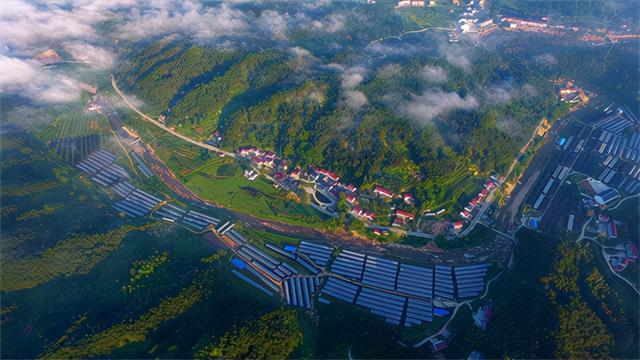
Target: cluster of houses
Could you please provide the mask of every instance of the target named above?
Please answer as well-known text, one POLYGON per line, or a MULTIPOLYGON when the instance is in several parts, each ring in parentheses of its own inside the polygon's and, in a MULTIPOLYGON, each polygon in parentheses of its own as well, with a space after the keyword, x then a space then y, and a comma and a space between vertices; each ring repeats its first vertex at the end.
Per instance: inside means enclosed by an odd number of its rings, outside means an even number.
POLYGON ((493 19, 489 17, 488 11, 485 11, 483 2, 477 2, 471 1, 468 5, 458 21, 458 25, 456 28, 456 32, 469 33, 476 33, 483 35, 497 29, 497 27, 493 19))
MULTIPOLYGON (((274 186, 293 191, 299 190, 301 181, 312 183, 316 194, 316 198, 319 204, 324 210, 335 211, 333 208, 342 193, 346 195, 346 201, 350 208, 349 213, 356 218, 363 221, 374 222, 377 214, 362 207, 358 200, 358 189, 355 185, 342 182, 337 174, 329 170, 318 167, 310 167, 304 171, 297 167, 288 173, 289 162, 279 157, 273 152, 251 146, 238 148, 238 154, 243 157, 248 158, 256 168, 270 170, 274 186)), ((484 188, 471 200, 460 214, 463 219, 470 220, 474 217, 474 211, 478 205, 482 204, 491 189, 497 186, 497 181, 493 178, 484 184, 484 188)), ((405 193, 397 195, 391 190, 376 184, 371 193, 381 199, 388 201, 395 199, 402 199, 403 203, 414 208, 416 203, 412 193, 405 193)), ((415 213, 391 206, 392 216, 391 226, 398 227, 406 227, 408 223, 415 220, 415 213)), ((252 170, 245 170, 244 176, 249 180, 255 180, 259 174, 252 170)), ((464 225, 463 221, 457 221, 451 225, 454 232, 460 231, 464 225)), ((425 213, 425 216, 438 216, 445 212, 444 208, 437 211, 425 213)), ((380 229, 374 229, 375 235, 384 235, 384 231, 380 229)))
MULTIPOLYGON (((408 7, 424 7, 425 5, 425 1, 423 0, 401 0, 400 2, 399 0, 395 7, 397 8, 408 7)), ((435 5, 435 1, 434 0, 430 1, 435 5)))
POLYGON ((354 206, 350 211, 351 214, 357 218, 365 220, 374 221, 375 219, 375 213, 370 211, 368 211, 358 206, 354 206))
POLYGON ((616 252, 609 256, 609 260, 612 267, 616 272, 620 272, 624 271, 629 264, 634 262, 638 260, 638 250, 635 244, 629 241, 624 245, 621 244, 615 247, 616 252))
POLYGON ((600 213, 596 222, 598 225, 598 231, 601 236, 611 240, 616 240, 618 237, 618 232, 617 227, 620 223, 617 221, 611 221, 609 217, 600 213))
POLYGON ((538 19, 531 18, 527 19, 503 16, 500 20, 507 30, 518 30, 530 32, 536 32, 554 35, 559 35, 563 33, 567 30, 571 30, 575 32, 580 29, 577 27, 566 27, 563 25, 558 24, 554 25, 549 24, 549 18, 545 16, 538 19))
POLYGON ((558 86, 558 95, 561 101, 567 103, 580 105, 584 105, 588 103, 590 99, 586 92, 581 88, 575 85, 574 81, 568 80, 560 79, 555 82, 558 86))
MULTIPOLYGON (((474 210, 482 204, 489 193, 494 187, 497 187, 497 183, 493 178, 491 180, 485 183, 483 188, 476 197, 472 198, 462 211, 460 213, 461 217, 466 220, 472 220, 474 216, 474 210)), ((453 227, 457 226, 460 230, 462 227, 462 223, 455 223, 453 227)))
POLYGON ((408 221, 413 221, 414 219, 414 214, 409 212, 397 209, 395 212, 393 221, 392 226, 401 227, 406 225, 408 221))
MULTIPOLYGON (((621 272, 625 270, 628 265, 638 260, 638 253, 637 246, 629 240, 626 243, 620 242, 613 248, 613 253, 609 252, 606 256, 615 272, 621 272)), ((622 223, 618 221, 610 219, 607 215, 599 214, 596 220, 599 236, 614 241, 618 241, 618 226, 622 226, 622 223)))
POLYGON ((288 162, 285 160, 278 157, 274 152, 270 151, 265 151, 261 149, 253 147, 243 147, 238 150, 239 155, 245 157, 250 158, 252 162, 256 167, 260 168, 267 167, 265 168, 277 169, 281 167, 286 171, 288 167, 288 162))
MULTIPOLYGON (((300 170, 297 167, 291 174, 286 175, 289 165, 288 161, 279 157, 273 151, 267 151, 254 147, 242 147, 238 149, 238 154, 243 157, 250 159, 252 164, 257 168, 271 170, 275 188, 276 187, 294 191, 298 189, 300 185, 298 181, 298 177, 293 175, 297 170, 298 174, 300 170)), ((244 177, 251 181, 255 180, 259 174, 252 169, 250 170, 244 170, 244 177)))

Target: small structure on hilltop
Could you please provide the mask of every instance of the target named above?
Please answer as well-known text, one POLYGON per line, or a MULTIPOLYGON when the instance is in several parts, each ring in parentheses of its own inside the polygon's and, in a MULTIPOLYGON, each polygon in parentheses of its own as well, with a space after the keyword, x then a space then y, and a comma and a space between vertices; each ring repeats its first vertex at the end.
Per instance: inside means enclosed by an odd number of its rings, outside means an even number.
POLYGON ((43 65, 50 65, 55 64, 61 61, 62 61, 62 59, 57 52, 53 49, 48 49, 35 56, 35 59, 43 65))
POLYGON ((475 325, 484 330, 486 330, 491 320, 492 316, 492 304, 486 304, 479 308, 473 316, 474 321, 475 325))

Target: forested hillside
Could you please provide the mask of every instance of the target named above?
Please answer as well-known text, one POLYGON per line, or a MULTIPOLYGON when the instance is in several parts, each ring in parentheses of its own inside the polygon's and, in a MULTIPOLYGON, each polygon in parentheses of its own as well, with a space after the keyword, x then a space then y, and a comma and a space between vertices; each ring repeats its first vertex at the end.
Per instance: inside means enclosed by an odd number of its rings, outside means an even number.
POLYGON ((566 108, 557 101, 550 76, 559 76, 568 70, 550 72, 547 65, 537 63, 523 46, 524 40, 514 39, 490 49, 480 48, 463 51, 458 46, 440 45, 438 49, 426 44, 423 56, 411 56, 411 51, 403 49, 406 54, 382 61, 364 62, 361 55, 348 48, 328 54, 315 53, 300 47, 232 51, 168 40, 149 44, 128 55, 119 76, 128 89, 150 105, 147 110, 166 116, 166 123, 189 136, 204 141, 217 130, 222 137, 221 145, 228 150, 251 145, 274 151, 300 166, 316 165, 330 168, 346 180, 364 187, 381 184, 395 191, 413 191, 422 207, 445 206, 472 195, 476 184, 493 172, 504 173, 522 145, 529 139, 534 128, 543 118, 554 119, 565 113, 566 108))

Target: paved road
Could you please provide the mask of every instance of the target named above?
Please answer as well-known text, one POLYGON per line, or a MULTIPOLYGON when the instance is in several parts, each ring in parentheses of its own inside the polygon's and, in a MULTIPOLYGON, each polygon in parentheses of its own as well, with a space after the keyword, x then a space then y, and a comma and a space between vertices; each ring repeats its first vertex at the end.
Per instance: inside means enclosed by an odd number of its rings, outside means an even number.
POLYGON ((143 118, 148 121, 152 123, 165 131, 175 136, 196 146, 212 151, 216 152, 223 153, 228 156, 235 158, 237 157, 236 153, 229 152, 208 144, 197 141, 189 137, 179 133, 169 128, 162 123, 141 111, 130 102, 127 97, 118 87, 114 77, 112 74, 112 85, 114 89, 124 102, 128 106, 135 112, 143 118))
MULTIPOLYGON (((593 220, 593 216, 584 223, 581 232, 576 241, 576 243, 580 241, 585 239, 593 242, 600 246, 602 255, 610 270, 612 274, 626 283, 640 296, 640 290, 637 286, 614 270, 605 252, 606 247, 601 244, 597 239, 589 236, 585 236, 586 226, 593 220)), ((620 202, 613 207, 609 208, 610 211, 620 206, 624 201, 638 197, 640 197, 640 194, 634 194, 626 197, 620 200, 620 202)))
POLYGON ((465 305, 469 306, 471 309, 470 303, 476 300, 485 298, 488 294, 491 283, 502 275, 502 271, 488 281, 483 295, 478 298, 467 300, 460 303, 456 306, 452 315, 444 325, 439 331, 425 338, 414 345, 414 348, 417 348, 423 345, 427 342, 444 332, 451 321, 453 320, 457 313, 459 308, 465 305))

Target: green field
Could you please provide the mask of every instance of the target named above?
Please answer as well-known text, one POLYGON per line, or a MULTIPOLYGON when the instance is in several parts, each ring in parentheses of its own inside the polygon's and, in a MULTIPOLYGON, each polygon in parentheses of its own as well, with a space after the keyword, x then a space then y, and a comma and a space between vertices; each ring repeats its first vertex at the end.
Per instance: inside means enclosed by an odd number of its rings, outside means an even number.
POLYGON ((261 218, 268 219, 309 226, 321 226, 322 222, 317 213, 310 207, 287 197, 285 192, 275 189, 270 182, 261 177, 252 182, 244 178, 242 167, 233 160, 224 158, 217 158, 209 161, 203 166, 195 170, 188 175, 184 177, 185 184, 198 195, 230 209, 235 210, 261 218))

